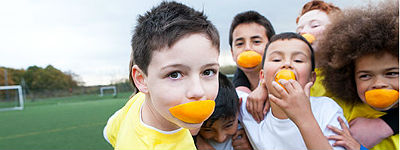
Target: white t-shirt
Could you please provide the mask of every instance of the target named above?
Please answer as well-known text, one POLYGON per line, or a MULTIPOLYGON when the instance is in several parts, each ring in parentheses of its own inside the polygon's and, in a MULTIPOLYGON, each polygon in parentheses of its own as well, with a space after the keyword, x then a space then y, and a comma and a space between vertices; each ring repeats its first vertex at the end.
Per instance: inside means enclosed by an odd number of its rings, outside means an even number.
MULTIPOLYGON (((258 124, 253 118, 251 114, 247 111, 246 107, 246 103, 248 94, 240 91, 237 91, 239 97, 243 99, 240 108, 240 113, 239 120, 241 121, 245 128, 249 138, 253 144, 253 148, 263 150, 277 149, 280 150, 292 150, 307 149, 300 132, 295 124, 289 119, 278 119, 272 115, 271 111, 268 112, 262 121, 258 124)), ((336 117, 340 116, 345 122, 348 127, 347 122, 344 117, 342 108, 331 99, 327 97, 310 97, 311 107, 314 116, 322 131, 325 136, 334 135, 336 134, 326 127, 329 125, 334 126, 340 129, 342 129, 339 122, 336 117)), ((342 147, 336 146, 338 147, 332 147, 335 149, 345 149, 342 147)), ((330 139, 329 142, 332 145, 335 141, 330 139)))

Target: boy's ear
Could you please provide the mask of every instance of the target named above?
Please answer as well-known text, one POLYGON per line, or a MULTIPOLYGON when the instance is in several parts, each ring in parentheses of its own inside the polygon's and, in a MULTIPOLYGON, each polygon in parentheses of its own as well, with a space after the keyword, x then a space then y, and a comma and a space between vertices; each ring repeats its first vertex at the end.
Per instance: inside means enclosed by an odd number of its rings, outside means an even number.
POLYGON ((312 83, 314 84, 316 80, 316 73, 317 72, 313 71, 312 70, 310 78, 310 82, 314 82, 312 83))
POLYGON ((260 71, 259 79, 259 83, 263 83, 262 82, 264 79, 264 73, 262 68, 260 71))
POLYGON ((146 78, 147 78, 143 71, 136 65, 135 64, 132 68, 132 77, 136 87, 137 87, 140 92, 144 93, 148 93, 147 82, 146 78))

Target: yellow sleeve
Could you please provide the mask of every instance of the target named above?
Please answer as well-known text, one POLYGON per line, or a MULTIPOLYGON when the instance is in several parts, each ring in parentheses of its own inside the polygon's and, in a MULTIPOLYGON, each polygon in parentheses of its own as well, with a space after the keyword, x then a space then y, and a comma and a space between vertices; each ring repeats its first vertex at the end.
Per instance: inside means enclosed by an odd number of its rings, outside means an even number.
POLYGON ((112 115, 107 122, 107 124, 105 127, 104 132, 106 140, 114 147, 115 147, 116 139, 118 136, 118 135, 120 128, 121 123, 123 122, 126 117, 127 113, 132 105, 135 101, 135 97, 139 94, 143 94, 141 93, 139 93, 134 96, 126 103, 124 107, 123 107, 112 115))

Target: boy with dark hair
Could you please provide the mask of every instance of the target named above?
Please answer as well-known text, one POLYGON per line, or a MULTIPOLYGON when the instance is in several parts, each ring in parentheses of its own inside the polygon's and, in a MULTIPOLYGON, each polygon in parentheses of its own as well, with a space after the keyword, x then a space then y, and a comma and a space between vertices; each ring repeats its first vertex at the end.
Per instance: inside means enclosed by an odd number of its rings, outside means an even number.
POLYGON ((392 131, 386 132, 382 132, 383 126, 373 125, 368 122, 362 126, 357 126, 367 132, 363 132, 377 139, 374 143, 369 142, 372 138, 366 138, 352 132, 353 136, 368 148, 376 150, 387 149, 399 149, 399 115, 398 102, 399 80, 399 2, 396 0, 388 0, 375 4, 371 4, 366 7, 348 9, 343 11, 342 15, 338 16, 326 30, 325 36, 321 39, 319 47, 325 51, 321 51, 319 56, 322 73, 325 77, 323 82, 327 90, 334 97, 343 100, 347 105, 348 109, 353 110, 349 119, 351 127, 356 125, 351 121, 361 117, 372 119, 380 117, 388 123, 392 131), (376 94, 377 101, 368 98, 369 93, 374 93, 376 94), (390 93, 394 93, 395 98, 391 99, 390 93), (383 93, 374 91, 391 91, 387 93, 383 93))
POLYGON ((258 73, 261 68, 261 64, 256 64, 256 66, 252 66, 249 68, 242 66, 238 64, 238 57, 242 52, 249 51, 253 51, 261 55, 263 54, 263 51, 270 38, 275 34, 274 28, 272 26, 269 20, 264 17, 257 12, 253 11, 248 11, 241 13, 237 14, 234 18, 231 25, 229 35, 229 43, 231 47, 231 51, 233 59, 238 65, 233 81, 234 86, 241 89, 245 88, 244 91, 250 92, 256 88, 258 84, 258 73))
POLYGON ((210 116, 214 108, 214 101, 218 91, 218 76, 219 36, 216 29, 203 13, 177 2, 162 2, 161 4, 153 8, 144 15, 139 17, 132 39, 132 50, 130 66, 130 78, 140 92, 135 95, 119 110, 109 119, 104 131, 104 138, 116 149, 196 149, 191 135, 188 129, 200 128, 202 122, 210 116), (197 110, 202 110, 200 114, 197 110))
MULTIPOLYGON (((268 90, 271 107, 264 120, 258 124, 249 113, 245 106, 241 105, 240 113, 242 120, 241 120, 248 134, 256 149, 343 149, 343 147, 332 145, 335 141, 333 140, 329 141, 325 136, 336 135, 327 125, 338 128, 342 128, 347 131, 347 123, 344 118, 342 110, 333 100, 327 97, 310 97, 310 89, 316 77, 314 70, 315 66, 313 49, 303 36, 298 34, 297 33, 283 33, 273 36, 270 41, 266 46, 262 63, 263 67, 260 73, 261 86, 265 86, 268 90), (292 79, 280 79, 280 76, 288 76, 292 79), (280 72, 286 72, 290 75, 285 75, 280 72)), ((243 98, 243 105, 247 100, 247 93, 238 91, 239 97, 243 98)), ((359 149, 359 144, 352 139, 356 144, 351 149, 359 149)))
POLYGON ((229 79, 221 73, 219 75, 219 89, 218 94, 215 100, 216 104, 215 109, 213 113, 203 124, 197 136, 196 145, 199 150, 206 149, 211 149, 213 148, 217 150, 224 149, 222 150, 245 149, 252 149, 245 132, 240 126, 238 121, 239 111, 239 99, 236 92, 234 87, 229 79))
MULTIPOLYGON (((265 99, 267 95, 262 92, 265 90, 258 87, 259 81, 259 72, 262 68, 261 61, 261 57, 264 52, 265 46, 269 41, 272 36, 276 34, 273 27, 269 20, 257 12, 253 11, 247 11, 237 14, 234 18, 231 25, 229 35, 229 43, 231 47, 231 51, 233 59, 236 63, 238 67, 234 75, 233 83, 237 90, 243 91, 250 94, 249 99, 255 98, 258 99, 265 99)), ((259 106, 264 106, 264 103, 259 105, 253 104, 259 106)), ((252 115, 256 115, 256 113, 251 112, 252 115)), ((255 116, 255 118, 259 118, 262 116, 255 116)), ((253 106, 246 106, 251 108, 253 106)))

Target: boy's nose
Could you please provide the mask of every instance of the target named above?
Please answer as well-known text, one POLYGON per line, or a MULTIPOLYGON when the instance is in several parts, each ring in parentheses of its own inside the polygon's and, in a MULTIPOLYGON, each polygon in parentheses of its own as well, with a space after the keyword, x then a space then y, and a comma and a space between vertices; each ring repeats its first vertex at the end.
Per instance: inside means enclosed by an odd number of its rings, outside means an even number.
POLYGON ((217 134, 219 135, 215 136, 214 140, 219 143, 221 143, 225 141, 227 137, 225 134, 217 134))
POLYGON ((383 77, 377 77, 377 78, 374 83, 372 87, 372 89, 381 89, 389 87, 387 86, 389 85, 384 82, 384 79, 381 78, 383 77))
POLYGON ((290 60, 286 61, 284 61, 281 67, 281 69, 292 69, 293 68, 290 60))
POLYGON ((187 86, 188 90, 187 92, 187 96, 189 99, 196 100, 200 100, 204 97, 205 93, 204 87, 203 87, 202 83, 201 83, 199 78, 195 78, 191 80, 193 80, 193 82, 187 86))

